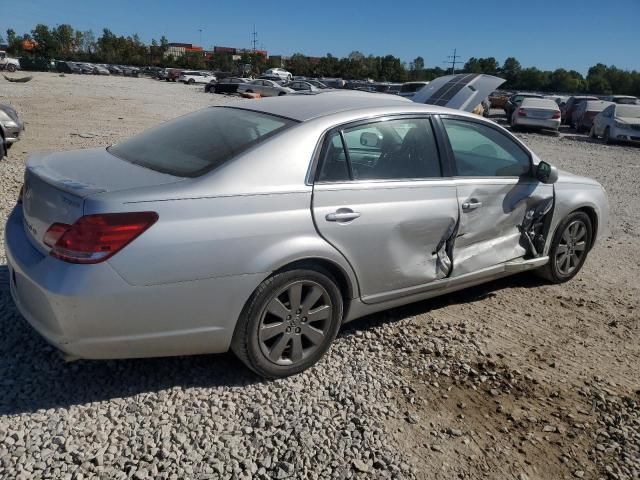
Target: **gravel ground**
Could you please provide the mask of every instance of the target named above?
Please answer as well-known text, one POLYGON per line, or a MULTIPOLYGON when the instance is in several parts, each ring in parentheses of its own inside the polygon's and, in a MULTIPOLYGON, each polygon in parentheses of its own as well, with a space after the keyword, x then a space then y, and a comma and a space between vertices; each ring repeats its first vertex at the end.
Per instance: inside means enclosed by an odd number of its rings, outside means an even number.
MULTIPOLYGON (((540 479, 573 478, 640 479, 640 332, 638 320, 640 252, 638 198, 640 149, 626 146, 606 146, 566 131, 559 137, 527 133, 519 135, 542 157, 564 169, 597 178, 609 192, 612 214, 610 235, 593 251, 582 273, 570 283, 553 287, 527 274, 364 318, 345 327, 327 357, 314 369, 292 378, 267 383, 247 371, 232 355, 98 362, 65 363, 19 316, 9 295, 3 245, 0 255, 0 478, 391 478, 540 479)), ((33 81, 22 85, 0 82, 0 101, 12 102, 28 123, 25 136, 0 166, 0 218, 3 224, 17 196, 26 155, 39 150, 58 150, 105 145, 172 117, 209 105, 235 101, 229 97, 203 94, 202 89, 144 79, 36 74, 33 81)))

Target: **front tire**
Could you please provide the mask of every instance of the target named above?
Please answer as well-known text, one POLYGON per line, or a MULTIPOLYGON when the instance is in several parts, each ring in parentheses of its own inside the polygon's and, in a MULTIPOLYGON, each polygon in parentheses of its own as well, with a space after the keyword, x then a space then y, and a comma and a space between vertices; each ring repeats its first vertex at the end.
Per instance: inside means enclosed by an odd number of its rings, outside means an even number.
POLYGON ((578 211, 567 216, 556 229, 549 253, 549 262, 537 272, 551 282, 557 284, 569 281, 580 271, 586 259, 591 246, 593 231, 591 220, 586 213, 578 211))
POLYGON ((7 71, 10 72, 15 72, 16 70, 16 66, 13 64, 9 64, 7 67, 7 71))
POLYGON ((595 139, 599 138, 598 137, 595 130, 595 125, 592 125, 592 126, 589 133, 590 138, 595 139))
POLYGON ((613 140, 611 139, 610 132, 610 128, 608 127, 606 127, 603 137, 605 143, 609 145, 613 144, 613 140))
POLYGON ((296 374, 315 364, 325 353, 334 339, 342 322, 343 307, 342 296, 332 275, 323 269, 310 266, 277 273, 263 282, 251 296, 241 314, 232 340, 231 349, 245 365, 258 374, 268 379, 281 378, 296 374))

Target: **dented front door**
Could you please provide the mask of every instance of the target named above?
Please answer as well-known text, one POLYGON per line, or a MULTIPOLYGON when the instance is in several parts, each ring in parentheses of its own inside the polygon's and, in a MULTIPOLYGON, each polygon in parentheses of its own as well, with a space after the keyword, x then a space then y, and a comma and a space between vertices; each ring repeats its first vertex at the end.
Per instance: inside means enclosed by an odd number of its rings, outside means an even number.
POLYGON ((553 187, 539 182, 534 179, 500 178, 457 178, 460 215, 460 221, 453 251, 454 266, 452 278, 521 257, 529 252, 520 228, 528 210, 553 197, 553 187))
POLYGON ((446 276, 449 272, 438 259, 438 249, 456 225, 458 216, 458 205, 455 183, 450 179, 419 181, 359 182, 332 184, 315 184, 313 196, 313 215, 319 233, 346 257, 356 272, 363 301, 375 301, 376 295, 428 283, 446 276))
POLYGON ((453 265, 452 277, 463 275, 525 256, 529 252, 528 244, 521 230, 527 211, 553 198, 553 186, 540 183, 533 175, 533 165, 531 155, 524 146, 497 126, 469 118, 447 116, 442 118, 454 164, 454 177, 457 187, 460 219, 452 253, 453 265))

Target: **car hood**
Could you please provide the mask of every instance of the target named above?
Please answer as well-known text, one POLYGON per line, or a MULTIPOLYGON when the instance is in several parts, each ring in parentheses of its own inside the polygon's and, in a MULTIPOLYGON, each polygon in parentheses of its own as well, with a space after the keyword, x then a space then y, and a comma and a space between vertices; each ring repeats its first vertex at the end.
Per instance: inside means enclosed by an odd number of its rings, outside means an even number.
POLYGON ((568 184, 566 183, 574 184, 589 185, 601 187, 601 184, 597 181, 591 178, 577 175, 571 173, 563 170, 558 170, 558 179, 556 184, 568 184))
POLYGON ((640 118, 632 117, 616 117, 616 120, 622 122, 629 124, 635 125, 639 125, 640 123, 640 118))
POLYGON ((417 103, 430 104, 440 106, 471 112, 496 89, 507 80, 498 77, 482 74, 458 74, 445 76, 437 78, 421 89, 416 92, 411 100, 417 103))

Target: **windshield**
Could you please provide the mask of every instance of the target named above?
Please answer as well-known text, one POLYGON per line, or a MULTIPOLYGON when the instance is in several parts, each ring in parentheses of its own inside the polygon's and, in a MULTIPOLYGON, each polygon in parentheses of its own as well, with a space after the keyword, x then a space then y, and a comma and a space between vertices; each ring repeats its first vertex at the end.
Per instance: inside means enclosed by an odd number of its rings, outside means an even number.
POLYGON ((291 120, 266 114, 240 109, 220 107, 210 107, 176 119, 149 130, 108 148, 109 152, 118 157, 135 164, 161 172, 184 177, 197 177, 223 164, 237 155, 295 123, 291 120))
POLYGON ((640 118, 640 106, 622 105, 616 107, 616 117, 635 118, 640 118))
POLYGON ((621 97, 623 98, 618 98, 614 99, 615 103, 627 105, 634 105, 638 104, 638 100, 636 98, 632 97, 621 97))
POLYGON ((425 84, 419 83, 406 83, 401 86, 400 91, 402 93, 413 93, 419 90, 423 87, 425 86, 425 84))

